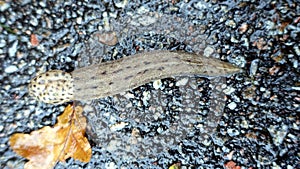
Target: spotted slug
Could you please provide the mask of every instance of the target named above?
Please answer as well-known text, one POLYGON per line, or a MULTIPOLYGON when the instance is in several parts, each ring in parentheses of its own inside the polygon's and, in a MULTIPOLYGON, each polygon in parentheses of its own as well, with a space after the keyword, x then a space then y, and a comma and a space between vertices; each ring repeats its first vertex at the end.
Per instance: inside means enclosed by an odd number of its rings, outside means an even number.
POLYGON ((158 51, 153 51, 149 52, 145 52, 113 61, 93 65, 77 69, 70 73, 68 73, 58 70, 53 70, 43 73, 32 79, 29 85, 29 94, 40 101, 53 104, 59 104, 73 100, 77 100, 86 101, 117 94, 134 88, 157 79, 161 79, 174 76, 197 75, 205 77, 226 76, 240 72, 239 68, 234 66, 229 63, 225 62, 219 60, 198 55, 184 52, 158 51))

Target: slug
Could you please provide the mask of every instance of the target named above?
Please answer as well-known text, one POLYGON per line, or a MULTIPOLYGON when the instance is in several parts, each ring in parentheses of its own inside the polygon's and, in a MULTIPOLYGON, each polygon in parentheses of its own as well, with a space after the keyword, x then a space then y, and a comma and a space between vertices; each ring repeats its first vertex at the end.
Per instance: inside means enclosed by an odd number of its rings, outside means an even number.
POLYGON ((184 52, 158 51, 152 51, 136 54, 130 57, 126 57, 113 61, 93 65, 77 69, 70 73, 68 73, 58 70, 52 70, 39 75, 30 81, 29 88, 29 94, 38 100, 46 103, 59 104, 73 100, 77 100, 86 101, 117 94, 134 88, 157 79, 161 79, 174 76, 197 75, 206 77, 225 76, 240 72, 239 68, 234 66, 229 63, 225 62, 219 60, 198 55, 184 52))

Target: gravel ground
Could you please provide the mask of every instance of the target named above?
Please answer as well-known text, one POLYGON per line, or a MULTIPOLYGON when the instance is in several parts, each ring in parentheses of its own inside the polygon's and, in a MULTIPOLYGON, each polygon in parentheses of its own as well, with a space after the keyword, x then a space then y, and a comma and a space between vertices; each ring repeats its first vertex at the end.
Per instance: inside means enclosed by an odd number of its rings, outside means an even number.
POLYGON ((231 165, 243 168, 300 168, 299 134, 300 92, 300 44, 300 8, 296 1, 255 1, 249 0, 240 2, 224 1, 220 2, 212 1, 142 1, 135 2, 121 1, 94 1, 74 2, 70 1, 40 2, 26 0, 22 2, 0 1, 0 85, 0 168, 22 168, 26 160, 16 155, 8 146, 8 139, 13 133, 20 132, 28 133, 47 125, 54 125, 58 116, 67 104, 56 106, 40 103, 28 96, 27 84, 36 74, 47 70, 58 69, 70 72, 77 68, 92 64, 129 56, 143 50, 165 49, 170 50, 182 50, 220 59, 242 67, 243 73, 228 77, 212 78, 196 77, 178 77, 159 80, 118 95, 96 100, 90 103, 81 103, 84 107, 89 123, 87 135, 92 145, 93 153, 91 162, 86 164, 70 159, 63 163, 58 163, 55 168, 167 168, 173 164, 181 164, 182 168, 230 168, 231 165))

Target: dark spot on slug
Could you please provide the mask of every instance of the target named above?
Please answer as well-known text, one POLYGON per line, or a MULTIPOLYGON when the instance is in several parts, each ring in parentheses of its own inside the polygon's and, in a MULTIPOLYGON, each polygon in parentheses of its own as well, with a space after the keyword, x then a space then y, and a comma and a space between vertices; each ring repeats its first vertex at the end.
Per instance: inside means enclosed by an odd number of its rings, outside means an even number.
POLYGON ((161 71, 165 69, 164 67, 159 67, 158 70, 161 71))
POLYGON ((107 71, 104 71, 100 74, 104 75, 107 74, 107 71))
POLYGON ((109 82, 109 85, 115 84, 113 82, 109 82))
POLYGON ((119 69, 113 72, 111 73, 114 74, 122 71, 124 69, 119 69))
POLYGON ((123 79, 127 80, 133 77, 133 75, 131 75, 126 77, 123 79))
POLYGON ((146 61, 144 61, 145 66, 146 65, 148 65, 152 62, 146 61))
POLYGON ((132 66, 127 66, 126 69, 130 69, 131 67, 132 66))
POLYGON ((54 76, 57 77, 60 75, 58 73, 54 73, 54 76))
POLYGON ((137 75, 144 74, 150 70, 147 69, 141 72, 138 72, 137 75))
POLYGON ((63 72, 61 74, 62 76, 66 76, 64 75, 67 73, 63 72))
POLYGON ((90 88, 94 89, 97 89, 98 86, 93 86, 90 88))
POLYGON ((49 73, 46 73, 45 76, 49 76, 49 73))
POLYGON ((190 63, 194 62, 190 59, 186 59, 185 61, 189 63, 190 63))

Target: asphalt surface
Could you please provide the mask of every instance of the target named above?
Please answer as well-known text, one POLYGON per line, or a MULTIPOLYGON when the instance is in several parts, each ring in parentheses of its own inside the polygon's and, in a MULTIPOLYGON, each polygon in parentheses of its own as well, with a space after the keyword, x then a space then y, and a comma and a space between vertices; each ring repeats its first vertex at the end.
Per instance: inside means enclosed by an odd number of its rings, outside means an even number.
POLYGON ((75 102, 83 105, 89 122, 87 136, 92 145, 93 153, 91 161, 85 164, 72 159, 57 164, 55 168, 167 168, 173 164, 180 164, 182 168, 228 168, 232 166, 244 168, 300 168, 299 134, 300 92, 300 6, 298 1, 176 1, 138 1, 134 2, 122 1, 91 1, 75 2, 71 1, 39 2, 26 0, 21 2, 11 1, 0 1, 0 114, 0 168, 22 168, 26 160, 16 154, 9 148, 8 140, 11 135, 18 132, 28 133, 46 126, 55 124, 57 116, 61 114, 67 104, 54 106, 37 102, 29 96, 27 87, 29 80, 39 73, 47 70, 58 69, 70 72, 75 69, 89 65, 130 56, 144 50, 182 50, 216 58, 239 66, 244 72, 232 76, 215 78, 199 77, 177 77, 158 80, 121 94, 96 100, 90 103, 75 102))

